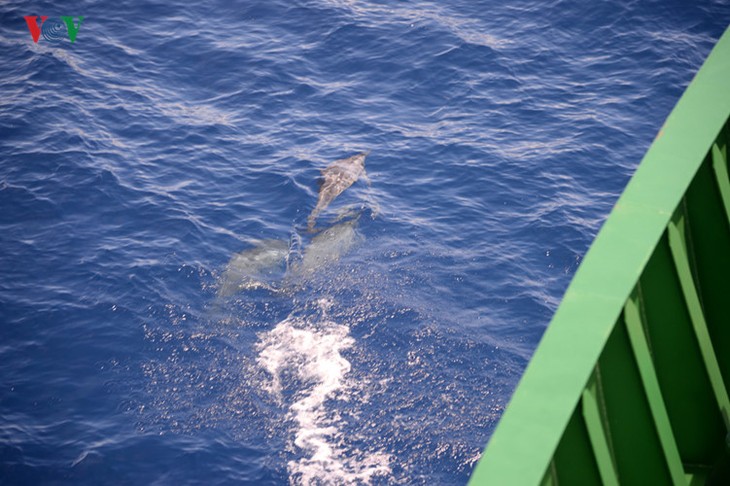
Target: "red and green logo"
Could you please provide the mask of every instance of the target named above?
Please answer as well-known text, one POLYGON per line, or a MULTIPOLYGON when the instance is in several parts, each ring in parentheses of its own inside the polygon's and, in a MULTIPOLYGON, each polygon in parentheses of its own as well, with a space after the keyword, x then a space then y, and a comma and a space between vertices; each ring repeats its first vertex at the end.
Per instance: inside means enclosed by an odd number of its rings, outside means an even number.
POLYGON ((84 18, 83 16, 78 16, 76 23, 73 16, 61 16, 60 19, 54 19, 48 20, 48 16, 40 16, 40 23, 38 22, 39 16, 25 16, 24 18, 27 24, 34 42, 38 43, 40 38, 43 37, 44 41, 55 43, 61 42, 67 33, 69 39, 71 43, 75 42, 79 29, 84 18))

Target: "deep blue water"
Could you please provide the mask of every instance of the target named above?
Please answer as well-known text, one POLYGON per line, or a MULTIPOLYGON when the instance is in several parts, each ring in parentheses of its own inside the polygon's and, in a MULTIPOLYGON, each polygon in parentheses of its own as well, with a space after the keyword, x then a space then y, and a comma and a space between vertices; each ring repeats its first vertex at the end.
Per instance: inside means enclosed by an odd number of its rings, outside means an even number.
POLYGON ((0 7, 0 484, 464 484, 581 259, 663 121, 730 20, 729 2, 352 2, 343 0, 302 2, 77 2, 74 7, 12 0, 0 7), (270 277, 275 290, 256 288, 220 296, 229 260, 236 254, 272 246, 300 234, 301 255, 320 249, 331 258, 304 275, 270 277), (370 186, 359 180, 320 216, 321 228, 334 227, 344 207, 358 215, 339 248, 323 246, 301 228, 316 201, 318 172, 334 160, 366 150, 370 186), (84 15, 75 43, 32 39, 24 15, 84 15))

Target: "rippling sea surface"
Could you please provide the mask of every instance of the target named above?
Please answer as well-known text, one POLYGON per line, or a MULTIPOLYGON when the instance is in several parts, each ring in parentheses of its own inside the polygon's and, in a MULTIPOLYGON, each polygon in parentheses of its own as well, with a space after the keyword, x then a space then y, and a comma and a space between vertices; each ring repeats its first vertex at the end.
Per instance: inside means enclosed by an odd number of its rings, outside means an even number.
POLYGON ((0 484, 465 484, 581 258, 664 120, 730 20, 729 2, 472 2, 265 1, 259 2, 77 2, 72 6, 10 0, 0 8, 0 484), (305 231, 307 216, 316 203, 318 172, 333 161, 366 150, 370 186, 362 178, 334 201, 318 220, 319 234, 305 231), (25 16, 84 16, 74 43, 48 29, 34 44, 25 16))

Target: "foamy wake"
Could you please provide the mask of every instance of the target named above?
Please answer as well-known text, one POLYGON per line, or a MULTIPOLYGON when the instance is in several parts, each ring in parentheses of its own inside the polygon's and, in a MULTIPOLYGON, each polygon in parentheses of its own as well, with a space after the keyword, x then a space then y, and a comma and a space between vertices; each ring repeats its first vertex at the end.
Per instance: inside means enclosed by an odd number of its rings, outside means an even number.
MULTIPOLYGON (((288 412, 295 425, 294 445, 304 457, 288 462, 289 475, 292 484, 369 484, 374 476, 390 474, 389 455, 382 453, 369 453, 344 446, 341 428, 344 424, 335 411, 326 406, 336 400, 347 400, 349 386, 345 377, 352 367, 341 353, 354 345, 354 339, 350 336, 348 327, 331 321, 324 317, 317 319, 307 319, 290 316, 279 324, 271 331, 262 335, 258 347, 259 353, 258 362, 273 378, 267 390, 282 401, 282 380, 297 382, 301 388, 294 393, 288 412)), ((330 304, 324 299, 319 303, 323 313, 330 304)))

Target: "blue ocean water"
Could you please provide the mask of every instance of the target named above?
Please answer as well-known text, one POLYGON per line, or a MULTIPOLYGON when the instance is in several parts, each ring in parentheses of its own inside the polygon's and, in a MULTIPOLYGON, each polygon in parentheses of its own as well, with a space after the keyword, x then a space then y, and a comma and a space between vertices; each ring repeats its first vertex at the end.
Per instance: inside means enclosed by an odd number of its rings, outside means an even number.
POLYGON ((73 6, 10 0, 0 8, 0 484, 465 484, 579 262, 663 121, 730 20, 729 2, 481 2, 289 1, 243 2, 76 2, 73 6), (335 160, 368 150, 369 187, 362 179, 335 200, 317 223, 332 236, 328 241, 301 230, 316 201, 318 172, 335 160), (324 255, 304 273, 277 267, 262 286, 221 292, 237 271, 233 262, 283 245, 300 268, 313 254, 324 255), (75 42, 49 35, 33 42, 25 15, 84 16, 75 42))

